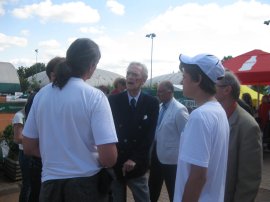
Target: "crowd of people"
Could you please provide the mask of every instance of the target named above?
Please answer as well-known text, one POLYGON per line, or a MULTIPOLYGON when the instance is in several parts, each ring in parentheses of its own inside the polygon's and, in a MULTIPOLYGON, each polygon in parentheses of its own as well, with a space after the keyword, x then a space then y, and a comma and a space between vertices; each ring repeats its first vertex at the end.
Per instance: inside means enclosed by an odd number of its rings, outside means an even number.
POLYGON ((262 173, 262 140, 260 127, 252 115, 239 104, 240 83, 234 74, 224 68, 221 62, 216 56, 209 54, 201 54, 191 57, 180 54, 179 59, 179 68, 183 73, 183 96, 195 100, 197 107, 190 114, 185 106, 174 99, 174 88, 172 82, 164 81, 158 84, 156 98, 142 91, 142 87, 149 76, 145 65, 139 62, 131 62, 126 68, 126 78, 118 78, 114 84, 114 90, 110 92, 101 86, 97 88, 88 85, 85 81, 91 78, 101 57, 98 45, 90 39, 80 38, 73 42, 67 50, 65 58, 56 57, 47 64, 46 71, 51 82, 29 99, 25 108, 17 113, 13 120, 15 139, 20 146, 20 162, 23 176, 20 202, 36 201, 47 202, 72 202, 76 201, 111 202, 127 202, 127 186, 131 191, 135 202, 158 202, 164 181, 168 192, 169 200, 176 202, 191 202, 195 201, 206 202, 253 202, 258 192, 262 173))

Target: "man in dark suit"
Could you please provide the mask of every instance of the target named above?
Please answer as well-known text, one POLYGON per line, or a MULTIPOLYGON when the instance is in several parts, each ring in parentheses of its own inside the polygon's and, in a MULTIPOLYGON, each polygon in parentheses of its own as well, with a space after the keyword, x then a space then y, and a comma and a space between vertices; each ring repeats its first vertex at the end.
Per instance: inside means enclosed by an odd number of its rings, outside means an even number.
POLYGON ((146 94, 141 91, 141 88, 147 79, 148 75, 147 68, 142 64, 137 62, 133 62, 128 65, 126 78, 127 80, 127 90, 119 94, 110 96, 109 100, 111 107, 118 138, 118 142, 117 146, 118 150, 118 158, 114 169, 116 176, 116 180, 112 183, 113 201, 122 202, 126 202, 126 186, 129 186, 136 202, 150 202, 148 183, 145 174, 148 169, 150 160, 150 150, 154 137, 159 108, 158 100, 152 96, 146 94))

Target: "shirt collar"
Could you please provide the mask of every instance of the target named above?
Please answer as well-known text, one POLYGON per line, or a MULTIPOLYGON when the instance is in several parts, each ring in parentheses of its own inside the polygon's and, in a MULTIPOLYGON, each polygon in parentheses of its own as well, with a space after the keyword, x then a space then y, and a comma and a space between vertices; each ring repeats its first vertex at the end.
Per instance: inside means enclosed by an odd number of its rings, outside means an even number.
POLYGON ((163 106, 165 106, 163 107, 168 108, 173 99, 170 100, 166 102, 164 102, 160 105, 163 106))
POLYGON ((127 91, 129 102, 130 102, 133 97, 136 101, 136 104, 138 100, 141 93, 141 89, 138 94, 134 97, 130 95, 128 91, 127 91))

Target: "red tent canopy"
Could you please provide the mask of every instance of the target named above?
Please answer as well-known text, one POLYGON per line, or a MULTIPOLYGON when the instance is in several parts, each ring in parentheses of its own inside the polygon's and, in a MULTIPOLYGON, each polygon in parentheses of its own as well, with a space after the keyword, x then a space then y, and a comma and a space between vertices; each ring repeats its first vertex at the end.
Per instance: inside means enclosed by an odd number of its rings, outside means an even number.
POLYGON ((270 53, 265 52, 260 50, 254 50, 249 52, 248 52, 238 56, 230 59, 223 62, 224 67, 231 70, 232 71, 237 75, 241 83, 241 84, 252 85, 269 85, 270 83, 270 53))

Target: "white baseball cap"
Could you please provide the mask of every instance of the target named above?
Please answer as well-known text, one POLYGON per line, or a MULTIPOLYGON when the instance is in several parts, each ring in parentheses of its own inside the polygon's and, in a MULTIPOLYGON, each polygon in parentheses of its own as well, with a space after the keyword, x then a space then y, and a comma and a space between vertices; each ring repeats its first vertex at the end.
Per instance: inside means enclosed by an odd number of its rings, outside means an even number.
POLYGON ((200 54, 193 57, 185 56, 187 55, 180 54, 179 58, 180 62, 184 64, 197 65, 211 80, 215 83, 220 79, 224 77, 225 73, 225 70, 221 62, 216 56, 209 54, 200 54))

